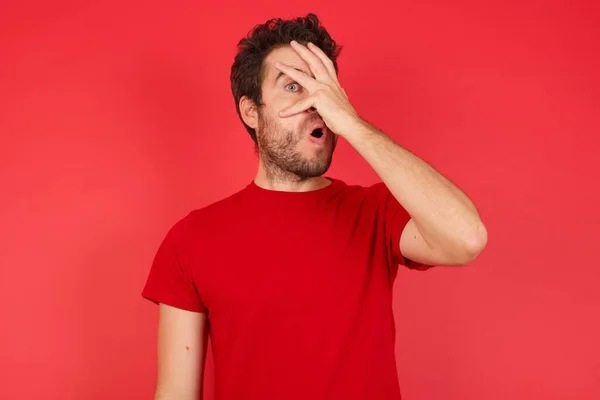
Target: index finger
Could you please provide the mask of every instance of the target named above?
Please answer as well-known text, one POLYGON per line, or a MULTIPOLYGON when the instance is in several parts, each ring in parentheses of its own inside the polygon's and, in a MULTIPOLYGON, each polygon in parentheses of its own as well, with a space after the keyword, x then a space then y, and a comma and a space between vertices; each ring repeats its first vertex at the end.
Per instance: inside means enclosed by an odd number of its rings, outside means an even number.
POLYGON ((339 84, 335 67, 332 60, 325 54, 323 50, 316 45, 310 42, 306 46, 319 58, 326 68, 330 76, 335 82, 339 84))
POLYGON ((311 92, 317 89, 317 81, 305 73, 289 66, 280 62, 275 63, 275 67, 295 81, 305 88, 310 92, 311 92))
POLYGON ((294 40, 289 43, 295 51, 306 61, 309 66, 311 71, 317 80, 328 82, 332 80, 330 71, 327 67, 322 61, 320 56, 310 49, 294 40))

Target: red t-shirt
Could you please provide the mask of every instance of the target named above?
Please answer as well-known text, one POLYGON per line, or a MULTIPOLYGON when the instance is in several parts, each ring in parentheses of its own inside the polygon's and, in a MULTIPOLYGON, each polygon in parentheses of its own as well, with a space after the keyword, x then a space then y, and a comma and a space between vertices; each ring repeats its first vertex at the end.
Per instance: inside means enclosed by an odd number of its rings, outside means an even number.
POLYGON ((191 311, 207 313, 215 370, 216 400, 281 399, 400 400, 400 394, 395 359, 395 327, 392 309, 392 288, 399 264, 421 269, 429 267, 408 262, 400 253, 399 238, 410 217, 382 182, 366 187, 347 184, 340 180, 329 178, 333 183, 322 189, 301 193, 266 190, 252 182, 240 191, 224 199, 189 214, 172 227, 159 247, 142 294, 146 299, 191 311))

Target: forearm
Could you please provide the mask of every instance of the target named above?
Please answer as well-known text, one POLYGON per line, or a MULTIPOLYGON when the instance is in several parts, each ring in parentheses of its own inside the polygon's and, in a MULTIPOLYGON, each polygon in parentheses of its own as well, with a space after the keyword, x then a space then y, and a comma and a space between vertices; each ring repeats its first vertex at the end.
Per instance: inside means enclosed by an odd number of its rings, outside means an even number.
POLYGON ((465 246, 478 246, 486 232, 475 206, 466 194, 426 162, 397 144, 387 135, 364 121, 360 121, 351 135, 344 136, 376 172, 402 206, 407 210, 426 242, 432 247, 465 246))
POLYGON ((202 400, 203 397, 201 393, 182 390, 176 390, 170 389, 163 387, 158 387, 155 393, 153 400, 202 400))

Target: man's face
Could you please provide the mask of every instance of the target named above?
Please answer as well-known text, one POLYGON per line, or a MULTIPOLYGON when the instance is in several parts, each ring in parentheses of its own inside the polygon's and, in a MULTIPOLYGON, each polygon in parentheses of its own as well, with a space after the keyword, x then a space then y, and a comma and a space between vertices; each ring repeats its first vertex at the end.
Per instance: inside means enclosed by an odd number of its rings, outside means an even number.
POLYGON ((274 50, 266 57, 264 65, 264 79, 262 83, 262 101, 264 106, 259 108, 259 119, 256 131, 259 152, 262 160, 267 168, 274 174, 293 174, 302 179, 321 176, 327 171, 330 165, 337 140, 336 136, 328 129, 317 112, 312 109, 289 117, 281 118, 278 112, 309 96, 309 92, 273 66, 277 62, 281 62, 298 69, 312 76, 308 65, 289 45, 274 50))

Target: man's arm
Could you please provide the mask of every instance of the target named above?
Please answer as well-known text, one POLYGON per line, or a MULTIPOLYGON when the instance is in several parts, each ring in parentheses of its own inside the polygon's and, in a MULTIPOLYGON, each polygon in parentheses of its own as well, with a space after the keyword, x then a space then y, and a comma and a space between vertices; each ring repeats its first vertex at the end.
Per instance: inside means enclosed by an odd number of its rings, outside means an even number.
POLYGON ((308 94, 292 105, 279 112, 280 117, 288 117, 313 108, 320 114, 330 131, 343 137, 357 150, 376 172, 393 195, 410 215, 411 219, 404 229, 399 243, 402 254, 407 258, 422 264, 439 265, 463 265, 469 263, 480 253, 487 243, 487 232, 474 205, 464 193, 424 161, 395 143, 391 138, 362 119, 351 104, 345 91, 340 85, 333 62, 319 47, 311 43, 303 45, 293 41, 289 44, 307 62, 315 78, 284 63, 277 63, 275 67, 306 89, 308 94))
POLYGON ((397 144, 387 135, 363 120, 359 120, 352 131, 344 136, 373 168, 396 199, 407 211, 411 217, 401 236, 399 249, 406 258, 419 263, 431 265, 465 265, 472 261, 483 250, 487 242, 487 232, 475 206, 466 194, 423 160, 397 144))
POLYGON ((158 342, 158 374, 154 400, 196 400, 202 398, 202 386, 207 344, 206 314, 192 312, 160 304, 159 309, 158 342))

